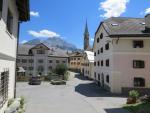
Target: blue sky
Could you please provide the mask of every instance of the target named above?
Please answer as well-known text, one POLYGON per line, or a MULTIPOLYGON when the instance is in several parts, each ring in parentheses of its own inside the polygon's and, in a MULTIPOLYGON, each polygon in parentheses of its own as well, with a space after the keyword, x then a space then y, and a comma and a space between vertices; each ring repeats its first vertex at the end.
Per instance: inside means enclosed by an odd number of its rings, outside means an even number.
POLYGON ((20 43, 21 43, 37 38, 43 39, 48 37, 57 36, 64 38, 66 40, 71 43, 75 45, 79 48, 83 48, 83 36, 85 25, 86 20, 87 18, 90 35, 90 43, 92 46, 94 35, 94 34, 100 22, 105 19, 113 16, 118 17, 118 16, 131 17, 144 17, 146 13, 150 13, 150 0, 30 0, 30 2, 31 18, 29 22, 21 24, 20 37, 20 43))

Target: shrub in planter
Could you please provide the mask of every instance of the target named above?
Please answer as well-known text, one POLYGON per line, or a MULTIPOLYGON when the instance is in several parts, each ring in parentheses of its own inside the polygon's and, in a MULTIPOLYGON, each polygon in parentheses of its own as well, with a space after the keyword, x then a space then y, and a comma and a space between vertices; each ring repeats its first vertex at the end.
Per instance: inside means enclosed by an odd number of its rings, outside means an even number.
POLYGON ((60 80, 58 81, 52 80, 51 83, 53 85, 66 85, 66 82, 64 80, 60 80))
POLYGON ((139 92, 135 90, 133 90, 129 92, 129 98, 127 100, 127 104, 132 104, 136 103, 139 96, 139 92))

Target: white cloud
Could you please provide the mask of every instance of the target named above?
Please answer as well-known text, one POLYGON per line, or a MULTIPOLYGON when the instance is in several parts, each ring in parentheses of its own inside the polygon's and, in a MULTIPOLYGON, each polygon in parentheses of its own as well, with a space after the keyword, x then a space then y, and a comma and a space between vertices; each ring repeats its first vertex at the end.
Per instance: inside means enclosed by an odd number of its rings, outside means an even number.
POLYGON ((103 10, 106 12, 103 14, 99 16, 106 18, 114 17, 118 17, 123 13, 126 11, 127 3, 130 1, 128 0, 105 0, 105 1, 100 3, 100 5, 99 10, 103 10))
POLYGON ((91 38, 91 41, 94 41, 94 38, 91 38))
POLYGON ((39 12, 36 12, 32 11, 31 10, 30 15, 35 17, 39 17, 39 12))
POLYGON ((60 35, 52 31, 50 31, 45 29, 40 31, 39 32, 31 30, 27 32, 34 37, 41 38, 48 38, 55 37, 59 37, 60 35))
POLYGON ((28 41, 26 40, 22 40, 21 43, 22 44, 26 43, 28 41))
POLYGON ((149 14, 150 12, 150 8, 148 8, 145 10, 145 14, 149 14))

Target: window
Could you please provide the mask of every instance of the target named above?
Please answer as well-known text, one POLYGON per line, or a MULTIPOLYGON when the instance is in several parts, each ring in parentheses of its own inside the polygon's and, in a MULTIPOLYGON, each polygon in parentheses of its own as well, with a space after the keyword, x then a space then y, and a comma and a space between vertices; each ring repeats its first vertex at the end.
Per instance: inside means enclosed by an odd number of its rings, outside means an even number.
POLYGON ((3 71, 5 72, 0 73, 0 88, 1 86, 0 95, 0 108, 3 107, 3 106, 6 102, 8 99, 8 91, 9 77, 9 71, 7 70, 3 71))
POLYGON ((143 78, 134 78, 134 87, 145 87, 145 79, 143 78))
POLYGON ((22 63, 27 63, 27 60, 26 59, 22 59, 22 63))
POLYGON ((53 69, 52 66, 49 66, 49 69, 52 70, 53 69))
POLYGON ((77 59, 80 60, 80 58, 77 59))
POLYGON ((96 52, 94 52, 94 56, 96 56, 96 52))
POLYGON ((100 74, 98 74, 98 79, 100 82, 100 74))
POLYGON ((7 22, 7 29, 10 34, 12 34, 13 28, 13 17, 11 12, 8 8, 7 22))
POLYGON ((109 83, 109 75, 107 75, 106 78, 106 82, 109 83))
POLYGON ((145 62, 141 60, 133 60, 133 68, 144 68, 145 66, 145 62))
POLYGON ((98 60, 97 65, 100 66, 100 62, 98 60))
POLYGON ((77 65, 80 65, 80 62, 78 62, 77 65))
POLYGON ((101 48, 101 53, 103 53, 103 48, 101 48))
POLYGON ((2 14, 3 2, 3 0, 0 0, 0 18, 1 20, 2 14))
POLYGON ((62 63, 66 63, 66 61, 62 61, 62 63))
POLYGON ((96 62, 94 62, 94 66, 96 66, 96 62))
POLYGON ((40 60, 39 58, 38 63, 43 63, 44 62, 41 58, 40 60))
POLYGON ((27 68, 31 71, 33 70, 33 67, 31 67, 27 68))
POLYGON ((73 59, 76 60, 76 58, 73 59))
POLYGON ((98 54, 100 54, 100 51, 98 49, 98 54))
POLYGON ((44 71, 44 67, 42 66, 38 66, 38 72, 43 72, 44 71))
POLYGON ((100 34, 100 39, 103 39, 103 33, 100 34))
POLYGON ((144 44, 143 45, 143 40, 137 40, 139 41, 135 40, 137 41, 133 41, 133 48, 143 48, 144 44))
POLYGON ((108 42, 105 46, 105 50, 109 50, 109 44, 108 42))
POLYGON ((97 39, 97 43, 99 43, 99 36, 97 39))
POLYGON ((52 63, 54 61, 50 60, 49 59, 49 63, 52 63))
POLYGON ((17 63, 20 63, 20 59, 17 59, 17 63))
POLYGON ((37 54, 45 54, 45 51, 43 50, 37 50, 37 54))
POLYGON ((59 60, 56 60, 56 63, 59 63, 59 60))
POLYGON ((103 61, 101 61, 101 66, 103 66, 103 61))
POLYGON ((94 74, 94 78, 96 79, 96 71, 94 74))
POLYGON ((109 60, 106 60, 106 67, 109 67, 109 60))
POLYGON ((33 59, 29 59, 29 63, 33 63, 35 61, 33 59))

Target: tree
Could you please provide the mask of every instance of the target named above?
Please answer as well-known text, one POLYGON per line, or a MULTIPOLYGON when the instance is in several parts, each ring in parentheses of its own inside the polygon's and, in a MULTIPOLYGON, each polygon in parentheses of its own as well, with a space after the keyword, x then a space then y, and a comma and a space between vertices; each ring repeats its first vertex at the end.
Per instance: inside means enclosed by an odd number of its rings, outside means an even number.
POLYGON ((56 74, 63 75, 65 74, 67 70, 67 66, 63 64, 58 64, 55 69, 56 74))

